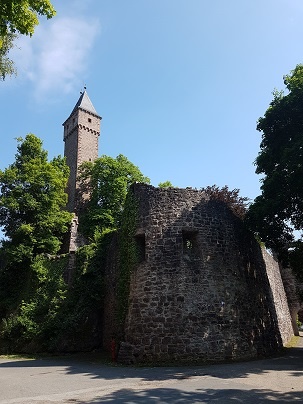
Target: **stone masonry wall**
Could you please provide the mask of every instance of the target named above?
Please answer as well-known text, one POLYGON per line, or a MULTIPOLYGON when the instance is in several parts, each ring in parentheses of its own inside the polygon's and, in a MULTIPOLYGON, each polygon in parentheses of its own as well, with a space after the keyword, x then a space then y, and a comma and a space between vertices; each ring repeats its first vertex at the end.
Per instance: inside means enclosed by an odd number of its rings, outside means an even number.
POLYGON ((299 286, 296 278, 293 273, 291 268, 281 268, 281 274, 286 294, 291 317, 294 334, 298 336, 299 335, 299 331, 297 323, 298 312, 300 309, 300 303, 298 298, 299 286))
POLYGON ((272 294, 276 311, 279 329, 281 335, 282 341, 284 345, 290 340, 294 333, 291 316, 286 293, 284 287, 280 270, 280 265, 278 261, 263 247, 262 252, 263 257, 266 267, 267 274, 269 281, 272 294))
MULTIPOLYGON (((78 189, 77 179, 79 166, 84 162, 93 161, 98 157, 98 137, 100 133, 100 117, 95 115, 88 111, 79 108, 64 122, 64 137, 65 147, 64 154, 66 157, 66 162, 70 169, 70 174, 67 187, 68 199, 67 209, 71 212, 74 212, 77 204, 77 187, 78 189)), ((85 198, 84 194, 81 198, 85 198)))
POLYGON ((77 124, 75 118, 70 117, 66 122, 64 129, 64 141, 65 143, 64 154, 66 158, 66 162, 70 169, 70 173, 68 182, 67 187, 68 201, 67 208, 70 212, 74 212, 74 205, 76 190, 77 163, 78 157, 78 135, 77 124))
POLYGON ((78 159, 77 164, 78 166, 87 161, 93 161, 98 158, 98 137, 100 133, 100 118, 80 109, 78 118, 79 126, 78 128, 79 132, 78 159))
MULTIPOLYGON (((280 294, 279 298, 284 301, 277 309, 282 312, 278 316, 274 305, 273 296, 266 271, 265 263, 260 247, 244 228, 241 221, 222 203, 208 200, 204 192, 191 189, 161 189, 141 184, 135 184, 131 190, 138 202, 138 214, 136 238, 140 251, 141 261, 134 269, 131 280, 128 313, 125 324, 125 333, 120 352, 128 350, 130 361, 146 362, 151 361, 179 361, 198 360, 217 361, 228 359, 250 358, 271 353, 282 347, 282 343, 287 341, 291 333, 287 318, 287 308, 284 295, 280 294), (281 318, 285 318, 282 335, 279 329, 281 318)), ((280 279, 278 271, 272 272, 272 276, 280 279)))
POLYGON ((103 325, 103 346, 107 351, 111 351, 111 342, 113 338, 117 342, 123 339, 124 331, 124 326, 118 321, 119 315, 118 300, 119 268, 118 262, 119 248, 119 239, 118 234, 114 234, 110 244, 107 249, 107 258, 105 268, 105 277, 104 281, 106 286, 105 291, 104 302, 103 325))

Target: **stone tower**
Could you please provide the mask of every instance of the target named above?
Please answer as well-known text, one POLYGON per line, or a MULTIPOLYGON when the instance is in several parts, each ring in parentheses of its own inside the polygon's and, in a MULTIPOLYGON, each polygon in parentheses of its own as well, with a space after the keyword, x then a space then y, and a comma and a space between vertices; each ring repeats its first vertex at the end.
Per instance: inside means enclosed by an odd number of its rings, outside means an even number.
POLYGON ((68 196, 68 202, 67 207, 68 211, 73 212, 77 215, 77 190, 79 185, 77 182, 77 177, 79 173, 79 167, 83 162, 90 161, 94 161, 98 156, 98 137, 100 134, 100 124, 101 118, 96 111, 86 91, 86 87, 84 87, 84 91, 81 93, 80 97, 67 120, 63 123, 64 129, 64 139, 65 145, 64 154, 66 158, 66 162, 70 169, 70 173, 67 190, 68 196))

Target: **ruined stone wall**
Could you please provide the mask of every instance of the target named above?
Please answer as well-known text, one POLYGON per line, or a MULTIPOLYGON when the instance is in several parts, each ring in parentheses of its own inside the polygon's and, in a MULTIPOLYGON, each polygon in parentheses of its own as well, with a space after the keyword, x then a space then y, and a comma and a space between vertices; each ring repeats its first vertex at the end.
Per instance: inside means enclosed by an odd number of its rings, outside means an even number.
MULTIPOLYGON (((243 227, 242 223, 224 204, 208 200, 204 192, 190 189, 161 189, 137 183, 132 189, 133 194, 138 202, 137 230, 135 235, 140 251, 141 262, 134 268, 131 279, 128 313, 125 324, 125 337, 121 352, 126 347, 136 361, 176 361, 199 360, 218 361, 226 359, 250 358, 276 351, 288 337, 289 329, 281 336, 278 319, 262 253, 260 247, 243 227)), ((279 308, 283 313, 282 317, 287 317, 285 302, 279 308)), ((278 272, 272 273, 273 277, 279 276, 278 272)), ((279 298, 286 300, 281 294, 279 298)))
POLYGON ((284 345, 290 340, 293 335, 295 330, 293 328, 291 314, 286 293, 283 282, 281 274, 281 270, 280 265, 276 258, 272 256, 263 246, 262 251, 263 258, 266 266, 266 270, 269 281, 274 303, 277 316, 278 324, 282 340, 284 345))
POLYGON ((105 277, 104 281, 106 286, 105 288, 103 322, 103 346, 107 351, 111 351, 111 342, 113 338, 117 344, 118 349, 118 342, 124 339, 124 325, 119 320, 118 294, 119 276, 119 238, 117 233, 113 235, 111 242, 108 246, 107 251, 107 256, 105 268, 105 277))
POLYGON ((294 334, 298 336, 299 335, 299 331, 297 323, 298 312, 300 309, 300 304, 298 296, 299 286, 296 278, 293 273, 291 268, 281 268, 281 274, 286 294, 291 317, 294 334))

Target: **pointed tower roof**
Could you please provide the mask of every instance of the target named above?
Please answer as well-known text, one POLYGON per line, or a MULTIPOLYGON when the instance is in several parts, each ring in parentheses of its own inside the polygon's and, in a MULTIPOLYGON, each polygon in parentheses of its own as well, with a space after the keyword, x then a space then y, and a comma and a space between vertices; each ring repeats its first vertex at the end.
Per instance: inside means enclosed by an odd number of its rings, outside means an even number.
POLYGON ((82 92, 81 93, 80 97, 75 106, 71 114, 71 115, 79 108, 91 113, 99 117, 99 116, 94 107, 86 91, 86 87, 84 87, 84 91, 82 92))

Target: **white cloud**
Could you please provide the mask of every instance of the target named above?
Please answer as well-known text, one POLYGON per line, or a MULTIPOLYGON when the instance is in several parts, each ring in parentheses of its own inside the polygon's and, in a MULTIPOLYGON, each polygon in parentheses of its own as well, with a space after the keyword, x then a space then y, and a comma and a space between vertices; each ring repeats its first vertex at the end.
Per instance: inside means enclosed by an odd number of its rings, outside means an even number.
POLYGON ((53 21, 48 21, 44 24, 38 27, 32 38, 21 38, 17 46, 22 49, 15 50, 12 57, 16 62, 19 75, 24 75, 33 82, 35 96, 40 99, 50 95, 59 90, 66 93, 71 91, 78 83, 83 81, 83 76, 89 65, 89 53, 100 30, 99 24, 97 20, 91 21, 84 20, 77 18, 62 18, 56 17, 53 21))

